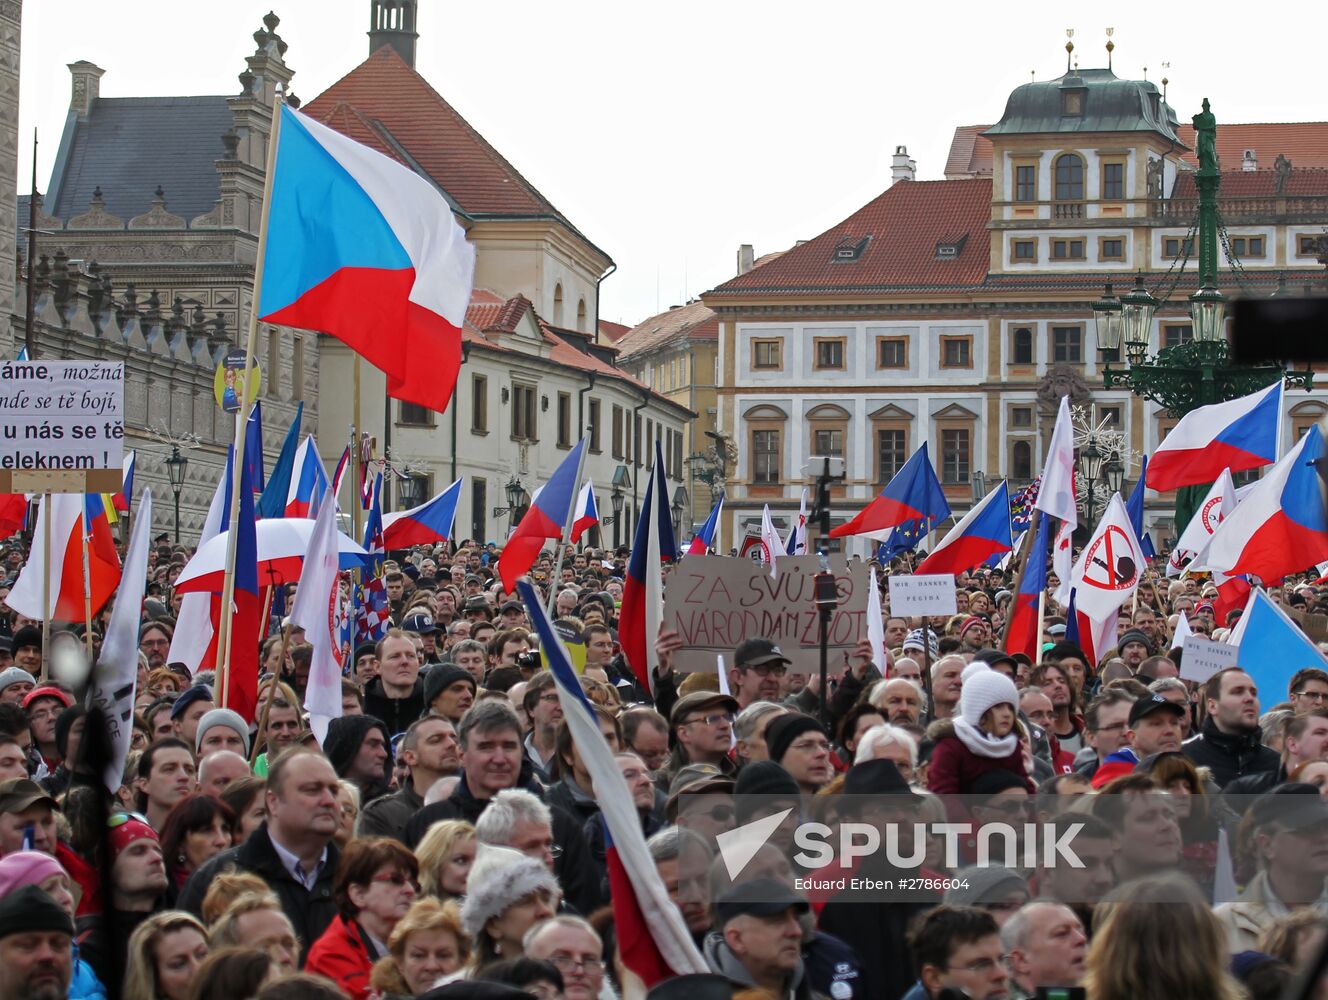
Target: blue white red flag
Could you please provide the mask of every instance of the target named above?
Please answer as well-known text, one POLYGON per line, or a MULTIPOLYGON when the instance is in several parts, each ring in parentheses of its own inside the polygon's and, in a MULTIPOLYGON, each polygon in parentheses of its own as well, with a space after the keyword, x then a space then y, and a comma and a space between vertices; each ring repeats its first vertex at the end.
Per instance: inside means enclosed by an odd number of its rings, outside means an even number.
POLYGON ((456 512, 463 480, 459 479, 446 489, 422 505, 403 511, 382 515, 383 543, 385 549, 398 549, 423 544, 434 544, 449 540, 452 536, 456 512))
POLYGON ((796 520, 790 530, 785 546, 785 553, 789 555, 805 555, 807 548, 807 489, 804 487, 801 493, 799 512, 796 520))
POLYGON ((581 488, 578 498, 571 533, 568 540, 570 544, 577 544, 581 539, 585 531, 599 523, 598 509, 592 482, 588 478, 581 488))
POLYGON ((707 518, 690 542, 686 555, 705 555, 713 546, 715 541, 724 502, 724 494, 721 493, 707 518))
POLYGON ((929 459, 927 445, 925 441, 886 486, 882 493, 850 521, 831 530, 830 537, 866 535, 880 541, 886 540, 893 528, 907 521, 929 521, 934 525, 951 516, 951 510, 929 459))
POLYGON ((527 580, 521 580, 516 587, 539 638, 540 647, 555 684, 572 740, 593 784, 602 820, 618 950, 627 969, 649 988, 666 979, 709 971, 677 907, 672 903, 647 848, 639 814, 610 747, 600 731, 599 724, 564 645, 547 616, 537 593, 527 580))
POLYGON ((1136 483, 1126 504, 1130 519, 1144 555, 1149 559, 1153 559, 1156 555, 1151 539, 1144 530, 1143 520, 1145 500, 1146 480, 1149 460, 1147 455, 1143 455, 1141 462, 1140 478, 1136 483))
POLYGON ((303 402, 297 404, 296 412, 258 503, 258 513, 261 518, 276 518, 284 515, 297 453, 300 445, 300 436, 303 402))
POLYGON ((34 545, 5 602, 11 608, 32 619, 82 622, 85 614, 84 598, 83 539, 88 538, 89 587, 92 614, 97 614, 115 592, 121 577, 121 569, 100 494, 52 493, 39 499, 34 537, 43 538, 48 518, 50 525, 50 605, 44 603, 46 552, 43 544, 34 545))
POLYGON ((260 318, 268 322, 324 332, 339 339, 387 374, 389 395, 442 412, 454 390, 461 359, 461 331, 472 288, 475 255, 445 198, 419 173, 282 104, 271 196, 268 210, 260 318))
POLYGON ((1017 593, 1011 606, 1004 648, 1009 653, 1023 652, 1037 663, 1041 642, 1041 631, 1038 627, 1039 602, 1047 586, 1047 568, 1050 555, 1051 525, 1052 519, 1044 515, 1039 517, 1037 530, 1027 554, 1017 593))
POLYGON ((985 497, 968 512, 915 569, 918 575, 941 574, 957 574, 975 567, 996 553, 1008 553, 1012 547, 1008 487, 1003 480, 999 486, 985 497))
POLYGON ((250 412, 245 440, 245 457, 249 478, 256 494, 262 494, 265 485, 264 474, 264 451, 261 401, 255 402, 250 412))
POLYGON ((296 452, 283 514, 286 517, 311 517, 329 489, 329 482, 313 437, 309 434, 300 445, 296 452))
POLYGON ((136 462, 136 451, 131 449, 125 452, 122 461, 122 490, 112 495, 112 501, 115 512, 128 513, 130 508, 130 502, 133 495, 133 484, 136 462))
POLYGON ((655 460, 642 504, 624 582, 619 621, 619 636, 624 656, 643 690, 654 691, 654 652, 663 616, 662 564, 677 561, 678 552, 671 522, 662 447, 657 439, 655 460))
POLYGON ((349 445, 343 451, 343 453, 339 460, 332 477, 332 495, 338 499, 338 504, 340 501, 340 491, 346 473, 349 467, 351 452, 349 445))
POLYGON ((1164 492, 1185 486, 1212 483, 1225 467, 1237 472, 1274 463, 1278 455, 1278 434, 1283 396, 1283 383, 1280 378, 1274 385, 1239 399, 1200 407, 1185 414, 1154 452, 1147 478, 1148 488, 1164 492))
POLYGON ((517 579, 528 572, 546 541, 562 537, 579 490, 578 476, 581 460, 587 443, 584 437, 567 455, 538 493, 532 496, 531 505, 504 546, 497 566, 506 592, 513 592, 517 579))
POLYGON ((387 597, 383 576, 384 546, 381 509, 381 498, 382 477, 380 473, 372 484, 372 498, 365 529, 363 546, 370 554, 373 560, 360 589, 360 595, 356 610, 356 628, 355 645, 370 641, 376 642, 384 638, 391 625, 390 603, 387 597))

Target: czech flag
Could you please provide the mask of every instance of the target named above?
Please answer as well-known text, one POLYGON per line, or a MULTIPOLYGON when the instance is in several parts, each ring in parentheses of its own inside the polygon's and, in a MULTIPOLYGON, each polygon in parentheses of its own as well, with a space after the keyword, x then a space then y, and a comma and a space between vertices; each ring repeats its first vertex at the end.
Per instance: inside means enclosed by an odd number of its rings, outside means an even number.
POLYGON ((403 511, 382 515, 383 545, 385 549, 398 549, 423 544, 433 544, 450 540, 453 530, 455 516, 463 480, 459 478, 445 490, 422 505, 403 511))
POLYGON ((1210 541, 1204 564, 1208 569, 1232 575, 1254 575, 1267 584, 1328 559, 1328 505, 1317 466, 1325 457, 1325 443, 1317 425, 1313 425, 1297 443, 1222 521, 1210 541))
POLYGON ((907 521, 921 520, 936 523, 944 520, 952 514, 928 456, 927 444, 924 442, 886 486, 882 493, 850 521, 831 530, 830 537, 865 535, 884 541, 889 537, 890 530, 907 521))
POLYGON ((623 588, 619 620, 619 636, 624 656, 643 690, 654 691, 653 679, 654 651, 663 615, 663 589, 660 569, 664 562, 676 562, 678 554, 671 521, 662 448, 657 439, 655 460, 641 509, 623 588))
POLYGON ((258 515, 263 518, 283 517, 288 496, 297 452, 300 445, 300 436, 303 402, 297 404, 296 412, 258 504, 258 515))
POLYGON ((914 571, 917 575, 938 574, 958 574, 979 565, 994 554, 1011 552, 1012 546, 1008 484, 1004 481, 970 510, 941 541, 914 571))
POLYGON ((1204 406, 1187 413, 1165 438, 1154 453, 1147 475, 1147 487, 1157 491, 1169 491, 1185 486, 1212 483, 1226 467, 1235 472, 1262 467, 1276 461, 1278 452, 1277 436, 1283 396, 1283 383, 1280 378, 1273 386, 1236 400, 1204 406))
POLYGON ((349 465, 351 452, 349 444, 344 450, 333 473, 332 482, 332 495, 339 499, 341 487, 344 477, 349 465))
POLYGON ((1144 530, 1143 521, 1147 472, 1149 459, 1145 454, 1141 460, 1141 474, 1125 505, 1142 551, 1149 560, 1157 556, 1150 537, 1144 530))
POLYGON ((365 528, 363 546, 373 558, 370 569, 360 588, 360 598, 357 603, 355 644, 380 640, 385 636, 391 624, 391 612, 383 578, 384 546, 381 507, 381 495, 382 477, 380 473, 371 486, 372 497, 365 528))
POLYGON ((569 541, 570 545, 578 543, 586 530, 590 527, 599 523, 598 508, 591 481, 587 480, 578 494, 577 505, 569 541))
POLYGON ((423 177, 401 164, 282 104, 271 197, 268 210, 260 316, 266 322, 324 332, 339 339, 387 374, 389 395, 441 412, 445 410, 454 388, 461 359, 461 331, 472 288, 475 255, 445 198, 423 177))
POLYGON ((48 494, 39 501, 32 549, 6 601, 9 607, 30 618, 81 623, 85 618, 83 555, 83 541, 86 533, 88 548, 88 592, 91 598, 91 614, 98 614, 119 586, 121 569, 101 494, 48 494), (47 517, 51 526, 50 564, 51 568, 50 607, 43 606, 45 547, 42 543, 47 517))
POLYGON ((595 713, 583 690, 566 648, 549 620, 534 588, 525 579, 516 586, 539 638, 540 649, 552 674, 570 735, 593 782, 605 835, 606 858, 618 945, 626 971, 641 981, 641 988, 625 982, 624 994, 638 995, 668 978, 707 972, 707 965, 693 941, 677 907, 672 904, 648 850, 637 810, 610 746, 601 733, 595 713))
POLYGON ((540 490, 532 496, 532 503, 515 530, 504 546, 497 566, 506 592, 513 592, 517 578, 528 572, 546 540, 561 539, 578 492, 578 472, 587 441, 583 438, 569 453, 540 490))
POLYGON ((255 493, 262 494, 264 487, 264 459, 261 402, 256 402, 251 409, 245 440, 245 463, 248 468, 249 477, 255 493))
POLYGON ((311 517, 311 511, 319 504, 329 488, 328 479, 320 458, 312 434, 300 444, 295 456, 283 513, 284 517, 311 517))
POLYGON ((1239 664, 1255 681, 1263 704, 1272 704, 1287 697, 1290 679, 1298 670, 1308 667, 1328 669, 1328 664, 1315 645, 1292 619, 1260 589, 1251 594, 1240 619, 1227 642, 1239 648, 1239 664))
POLYGON ((1051 518, 1039 513, 1037 529, 1026 556, 1018 590, 1011 608, 1005 638, 1005 652, 1012 653, 1022 652, 1037 663, 1041 644, 1041 632, 1038 626, 1038 614, 1040 598, 1047 586, 1047 568, 1050 552, 1051 518))
MULTIPOLYGON (((263 633, 263 603, 258 582, 256 519, 249 464, 241 461, 241 474, 234 577, 234 591, 230 625, 229 686, 224 686, 219 673, 216 690, 219 707, 231 708, 248 721, 254 721, 257 696, 259 665, 259 646, 263 633)), ((223 515, 223 524, 229 526, 229 509, 223 515)), ((219 636, 219 622, 213 622, 219 636)), ((226 659, 224 649, 218 659, 226 659)))
POLYGON ((693 537, 686 553, 688 555, 705 555, 714 544, 722 511, 725 495, 721 493, 712 510, 700 529, 693 537))
POLYGON ((129 498, 133 497, 133 484, 136 462, 136 450, 129 450, 124 455, 122 462, 122 490, 111 497, 114 508, 117 512, 128 513, 130 509, 129 498))

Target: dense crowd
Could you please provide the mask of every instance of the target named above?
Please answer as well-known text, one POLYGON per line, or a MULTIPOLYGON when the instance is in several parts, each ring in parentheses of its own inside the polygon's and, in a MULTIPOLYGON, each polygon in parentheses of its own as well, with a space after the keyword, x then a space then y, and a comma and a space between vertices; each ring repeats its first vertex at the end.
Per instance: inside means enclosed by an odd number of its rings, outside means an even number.
MULTIPOLYGON (((1066 634, 1065 618, 1048 615, 1039 663, 997 649, 1014 590, 1013 572, 983 569, 957 577, 958 614, 924 623, 891 616, 884 586, 884 663, 866 640, 831 664, 828 682, 795 671, 777 643, 751 636, 726 656, 729 674, 675 672, 676 632, 661 631, 649 686, 623 662, 617 630, 628 553, 585 549, 558 565, 542 554, 530 576, 552 600, 554 623, 585 655, 580 680, 624 779, 660 880, 710 970, 657 984, 651 997, 833 998, 1033 997, 1046 988, 1083 987, 1093 1000, 1272 997, 1318 961, 1328 918, 1328 673, 1307 663, 1285 691, 1261 691, 1239 666, 1218 671, 1202 685, 1180 678, 1181 651, 1169 647, 1182 612, 1194 632, 1221 638, 1235 620, 1216 621, 1216 588, 1198 579, 1149 576, 1120 614, 1116 654, 1096 664, 1066 634), (950 851, 940 837, 923 836, 917 891, 876 897, 818 885, 780 831, 733 878, 715 848, 719 832, 769 813, 773 801, 799 817, 908 829, 913 821, 1038 822, 1073 834, 1081 866, 1052 865, 1025 851, 1014 865, 976 864, 974 835, 950 851)), ((342 684, 342 711, 319 746, 303 708, 312 652, 300 631, 276 616, 262 647, 258 713, 252 722, 221 706, 216 676, 169 660, 186 550, 160 540, 150 555, 130 753, 113 796, 103 782, 107 741, 89 723, 77 664, 87 639, 82 626, 39 623, 0 609, 0 1000, 198 1000, 447 997, 609 998, 634 992, 614 918, 605 830, 595 790, 520 602, 497 582, 495 546, 469 542, 391 553, 385 576, 392 626, 383 639, 354 648, 342 684)), ((1286 580, 1273 598, 1308 613, 1324 610, 1328 590, 1309 580, 1286 580)), ((26 557, 16 537, 0 557, 1 600, 26 557)), ((868 856, 855 874, 900 880, 894 860, 868 856)), ((90 645, 98 645, 110 607, 95 619, 90 645)))

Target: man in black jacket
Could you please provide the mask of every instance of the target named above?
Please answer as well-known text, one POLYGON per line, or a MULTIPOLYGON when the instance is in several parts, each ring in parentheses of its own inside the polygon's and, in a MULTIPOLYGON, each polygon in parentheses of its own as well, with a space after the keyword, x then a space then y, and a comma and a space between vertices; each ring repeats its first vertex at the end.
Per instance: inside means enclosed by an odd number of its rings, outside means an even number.
POLYGON ((431 715, 418 720, 410 726, 400 744, 398 752, 410 771, 410 776, 395 793, 376 799, 362 809, 356 830, 357 836, 389 836, 404 841, 406 825, 414 815, 424 807, 424 797, 435 782, 445 776, 456 774, 459 769, 458 744, 454 726, 448 719, 431 715))
MULTIPOLYGON (((1291 719, 1284 734, 1284 746, 1280 766, 1274 770, 1261 771, 1234 780, 1224 789, 1228 796, 1256 796, 1286 782, 1289 774, 1302 764, 1323 759, 1328 751, 1328 709, 1319 708, 1291 719)), ((1243 803, 1235 802, 1241 812, 1245 809, 1243 803)))
POLYGON ((205 894, 214 876, 230 867, 262 877, 276 896, 302 943, 301 966, 312 943, 316 941, 338 913, 332 890, 339 854, 331 839, 339 826, 338 778, 327 758, 316 752, 292 751, 278 758, 269 772, 265 797, 268 819, 242 844, 221 853, 193 872, 179 896, 178 907, 199 916, 205 894))
POLYGON ((379 675, 365 688, 364 713, 381 720, 387 727, 389 734, 403 733, 425 710, 424 683, 419 677, 420 665, 413 638, 399 629, 392 629, 378 644, 379 675))
POLYGON ((1277 770, 1281 761, 1277 752, 1262 744, 1259 723, 1259 704, 1257 688, 1249 674, 1239 667, 1229 667, 1215 673, 1207 682, 1204 689, 1207 715, 1199 734, 1183 744, 1182 750, 1197 766, 1208 767, 1217 786, 1224 788, 1235 779, 1248 775, 1277 770))
POLYGON ((352 715, 331 719, 322 748, 339 777, 355 784, 360 792, 361 808, 389 793, 393 765, 391 750, 390 735, 382 722, 371 715, 352 715))

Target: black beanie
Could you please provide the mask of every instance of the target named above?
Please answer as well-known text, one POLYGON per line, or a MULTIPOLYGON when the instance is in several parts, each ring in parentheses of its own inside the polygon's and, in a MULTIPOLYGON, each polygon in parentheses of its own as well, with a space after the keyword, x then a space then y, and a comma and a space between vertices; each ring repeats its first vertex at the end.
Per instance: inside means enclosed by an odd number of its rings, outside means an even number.
POLYGON ((424 680, 424 701, 426 708, 431 707, 434 700, 450 686, 460 680, 464 680, 470 684, 473 694, 477 693, 477 685, 472 675, 465 669, 454 664, 440 663, 430 668, 424 680))
POLYGON ((69 914, 45 892, 36 885, 29 885, 9 893, 0 902, 0 939, 17 933, 55 931, 73 936, 74 926, 69 914))
POLYGON ((801 734, 811 731, 817 732, 829 738, 823 726, 814 718, 798 713, 788 713, 773 720, 766 726, 765 737, 770 760, 777 762, 781 760, 794 740, 801 734))
POLYGON ((749 762, 739 770, 733 793, 738 796, 753 795, 789 795, 797 797, 801 794, 800 788, 792 777, 783 767, 771 760, 749 762))

